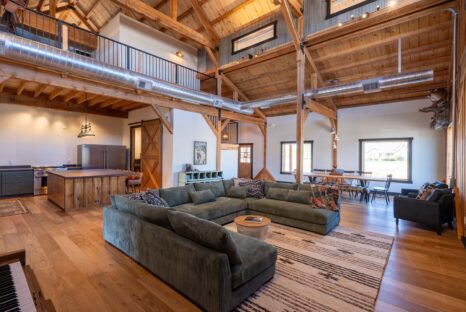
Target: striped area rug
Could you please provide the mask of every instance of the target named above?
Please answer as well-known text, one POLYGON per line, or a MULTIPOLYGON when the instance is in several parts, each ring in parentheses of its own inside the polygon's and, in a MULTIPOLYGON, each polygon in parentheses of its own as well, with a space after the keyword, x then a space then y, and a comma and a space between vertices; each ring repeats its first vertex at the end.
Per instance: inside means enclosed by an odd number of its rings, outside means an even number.
MULTIPOLYGON (((277 248, 278 254, 275 277, 238 307, 236 311, 247 312, 278 311, 282 312, 297 311, 342 311, 346 312, 373 311, 394 238, 390 236, 375 233, 356 230, 339 226, 329 234, 325 236, 277 224, 272 224, 269 229, 269 234, 266 241, 277 248)), ((234 223, 225 226, 233 231, 237 231, 234 223)))

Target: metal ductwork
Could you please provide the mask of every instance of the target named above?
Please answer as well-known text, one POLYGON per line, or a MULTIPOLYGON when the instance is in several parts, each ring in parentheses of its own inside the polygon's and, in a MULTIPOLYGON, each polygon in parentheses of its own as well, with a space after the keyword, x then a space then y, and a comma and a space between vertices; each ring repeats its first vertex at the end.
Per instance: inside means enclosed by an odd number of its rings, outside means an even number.
MULTIPOLYGON (((415 72, 398 74, 393 76, 374 78, 346 84, 341 84, 333 86, 306 90, 304 93, 304 97, 313 99, 317 99, 335 96, 360 93, 368 93, 379 92, 383 90, 407 85, 433 81, 434 75, 434 70, 426 70, 415 72)), ((284 96, 273 98, 243 103, 241 106, 242 109, 253 108, 268 108, 273 106, 296 102, 296 94, 289 94, 284 96)))
POLYGON ((194 90, 145 75, 136 73, 126 69, 106 64, 93 59, 30 40, 6 33, 0 33, 0 56, 17 61, 24 62, 32 65, 36 65, 86 77, 90 77, 121 84, 127 86, 167 96, 195 104, 202 104, 250 115, 254 113, 252 109, 241 109, 241 103, 230 99, 225 98, 205 92, 194 90))

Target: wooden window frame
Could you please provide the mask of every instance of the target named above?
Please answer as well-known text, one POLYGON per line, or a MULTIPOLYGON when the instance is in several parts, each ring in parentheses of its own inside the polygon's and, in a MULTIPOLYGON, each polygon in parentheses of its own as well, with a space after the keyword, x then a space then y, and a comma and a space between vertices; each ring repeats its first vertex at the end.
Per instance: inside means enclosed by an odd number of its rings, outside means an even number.
POLYGON ((270 41, 277 39, 277 21, 272 22, 265 25, 255 29, 240 36, 236 37, 231 40, 231 55, 234 55, 247 50, 255 47, 270 41), (261 30, 267 27, 271 26, 272 24, 274 32, 273 37, 263 40, 252 45, 236 51, 234 49, 234 45, 236 41, 261 30))
MULTIPOLYGON (((292 172, 283 171, 283 145, 292 143, 296 144, 296 141, 281 141, 280 144, 280 174, 287 175, 293 175, 296 173, 292 172)), ((313 146, 313 140, 306 140, 305 139, 304 144, 311 144, 311 172, 313 169, 313 163, 314 165, 313 156, 314 149, 313 146)))
POLYGON ((406 180, 402 179, 392 179, 392 182, 397 183, 413 184, 412 175, 412 145, 413 137, 400 137, 398 138, 375 138, 363 139, 359 139, 359 171, 365 171, 363 168, 363 161, 362 157, 363 150, 362 152, 364 142, 380 142, 401 141, 407 141, 408 145, 408 177, 406 180))

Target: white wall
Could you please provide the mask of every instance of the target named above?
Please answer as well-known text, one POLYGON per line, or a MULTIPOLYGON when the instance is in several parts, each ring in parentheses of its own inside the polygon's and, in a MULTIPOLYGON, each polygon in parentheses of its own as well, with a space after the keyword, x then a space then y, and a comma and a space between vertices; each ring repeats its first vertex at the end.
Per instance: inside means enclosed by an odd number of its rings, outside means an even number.
MULTIPOLYGON (((430 101, 424 100, 342 109, 338 110, 338 124, 340 137, 338 153, 338 167, 348 170, 359 170, 359 139, 368 138, 413 137, 413 184, 393 184, 391 190, 399 192, 401 188, 412 187, 418 187, 427 181, 445 178, 446 156, 446 131, 430 129, 429 124, 431 115, 418 112, 420 108, 430 105, 430 101)), ((280 175, 280 141, 295 141, 295 115, 268 118, 267 167, 272 174, 277 180, 288 181, 294 181, 293 175, 280 175)), ((313 140, 313 168, 331 168, 331 140, 330 125, 327 119, 311 113, 306 121, 304 137, 305 140, 313 140)), ((262 137, 257 126, 241 124, 240 131, 240 143, 254 143, 254 176, 262 167, 263 157, 262 153, 263 147, 262 137)))
POLYGON ((92 124, 95 137, 77 138, 81 124, 84 120, 84 114, 79 113, 9 104, 0 102, 0 123, 1 127, 0 138, 0 165, 50 165, 75 164, 77 160, 77 144, 99 144, 122 145, 123 129, 120 118, 116 118, 93 115, 88 115, 88 119, 92 124))
POLYGON ((233 150, 227 149, 229 150, 222 150, 221 153, 221 170, 223 171, 223 175, 224 179, 229 179, 233 178, 238 177, 238 150, 233 150))

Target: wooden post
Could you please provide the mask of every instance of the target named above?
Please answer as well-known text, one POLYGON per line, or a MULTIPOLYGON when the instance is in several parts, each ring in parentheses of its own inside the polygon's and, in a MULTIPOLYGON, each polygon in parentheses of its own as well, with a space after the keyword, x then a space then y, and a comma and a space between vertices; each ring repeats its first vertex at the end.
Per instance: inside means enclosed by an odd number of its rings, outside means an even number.
POLYGON ((337 119, 334 119, 336 120, 329 118, 331 125, 335 132, 332 135, 332 168, 337 168, 338 166, 337 154, 338 150, 338 141, 336 140, 338 133, 338 126, 337 119))
POLYGON ((170 3, 170 13, 171 17, 173 20, 177 21, 177 0, 171 0, 170 3))
POLYGON ((55 0, 49 0, 49 15, 54 18, 56 17, 56 11, 57 1, 55 0))
POLYGON ((216 149, 216 166, 217 170, 221 170, 221 141, 222 135, 221 137, 222 127, 221 115, 221 111, 219 108, 218 112, 217 121, 217 133, 216 138, 217 136, 216 149))
POLYGON ((68 50, 69 43, 68 36, 68 26, 63 24, 61 29, 62 41, 62 49, 66 51, 68 50))
POLYGON ((300 48, 297 52, 297 89, 296 118, 296 142, 297 146, 296 173, 296 183, 302 183, 303 173, 303 157, 304 135, 304 119, 305 115, 304 108, 304 100, 303 96, 304 90, 305 57, 303 52, 300 48))

